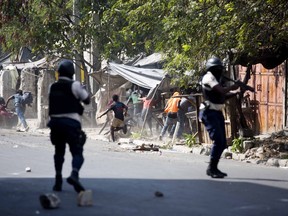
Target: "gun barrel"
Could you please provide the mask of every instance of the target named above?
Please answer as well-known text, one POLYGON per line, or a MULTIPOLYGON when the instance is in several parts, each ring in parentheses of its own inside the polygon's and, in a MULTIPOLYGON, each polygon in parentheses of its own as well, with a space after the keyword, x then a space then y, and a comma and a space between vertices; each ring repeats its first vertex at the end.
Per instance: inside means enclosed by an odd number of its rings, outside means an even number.
POLYGON ((243 83, 242 87, 246 90, 248 90, 252 92, 255 92, 255 89, 252 87, 248 85, 246 85, 243 83))
POLYGON ((225 79, 233 82, 238 84, 240 84, 238 85, 246 90, 248 90, 252 92, 255 92, 255 89, 252 87, 238 80, 234 80, 228 77, 224 76, 222 77, 225 78, 225 79))

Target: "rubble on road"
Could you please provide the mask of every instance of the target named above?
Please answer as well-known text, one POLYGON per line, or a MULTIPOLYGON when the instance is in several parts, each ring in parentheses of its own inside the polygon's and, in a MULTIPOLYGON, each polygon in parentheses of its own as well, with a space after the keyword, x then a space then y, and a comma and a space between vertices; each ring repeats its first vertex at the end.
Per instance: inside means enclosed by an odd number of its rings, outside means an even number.
POLYGON ((288 135, 287 131, 283 130, 283 131, 276 132, 269 135, 264 135, 256 136, 252 139, 247 140, 243 142, 244 153, 233 153, 232 158, 238 160, 271 166, 282 167, 288 167, 288 135))
POLYGON ((149 141, 139 140, 134 140, 130 138, 120 138, 118 144, 119 145, 123 148, 130 150, 137 151, 159 151, 160 147, 159 145, 153 144, 149 141))
MULTIPOLYGON (((244 140, 243 145, 243 152, 239 153, 236 153, 231 150, 231 146, 223 151, 222 158, 237 160, 242 161, 247 163, 260 164, 269 166, 282 167, 288 167, 288 131, 283 130, 269 135, 264 135, 256 136, 252 138, 244 140)), ((128 138, 119 138, 118 143, 119 148, 118 150, 138 152, 158 152, 160 153, 164 151, 173 152, 190 153, 209 156, 211 151, 211 144, 200 144, 189 147, 181 142, 176 141, 173 145, 171 139, 167 139, 163 141, 159 141, 155 136, 150 136, 148 137, 143 137, 138 139, 128 138)), ((93 129, 85 129, 88 133, 88 137, 95 139, 99 139, 109 141, 107 136, 101 135, 96 136, 97 132, 93 129)))
POLYGON ((136 151, 159 151, 159 146, 152 144, 143 144, 141 145, 139 147, 139 145, 134 148, 133 150, 136 151))
MULTIPOLYGON (((282 167, 288 167, 288 133, 285 131, 279 131, 281 132, 274 133, 268 136, 268 135, 257 136, 252 139, 248 139, 243 142, 243 153, 236 153, 232 151, 230 146, 223 152, 222 157, 228 159, 243 161, 248 163, 261 164, 269 166, 282 167)), ((119 138, 119 145, 123 148, 128 149, 134 151, 160 151, 164 149, 173 151, 177 151, 185 153, 190 153, 209 156, 211 151, 211 144, 207 144, 195 145, 190 148, 182 143, 178 146, 176 142, 173 146, 171 142, 172 141, 165 143, 154 140, 149 140, 149 138, 143 138, 140 140, 134 140, 130 138, 119 138)))

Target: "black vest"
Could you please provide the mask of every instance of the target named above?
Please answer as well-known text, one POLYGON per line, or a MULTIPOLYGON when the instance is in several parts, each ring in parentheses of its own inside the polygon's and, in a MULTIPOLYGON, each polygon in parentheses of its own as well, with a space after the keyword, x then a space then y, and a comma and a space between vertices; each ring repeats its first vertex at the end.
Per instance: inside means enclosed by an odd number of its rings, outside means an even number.
POLYGON ((77 113, 82 116, 84 108, 81 104, 79 99, 76 99, 72 92, 72 84, 74 81, 63 80, 59 80, 51 85, 49 97, 49 115, 61 114, 76 113, 77 113))
MULTIPOLYGON (((202 87, 202 91, 204 99, 209 101, 215 104, 224 104, 225 102, 225 95, 222 94, 214 90, 213 91, 211 87, 205 88, 203 85, 202 87)), ((220 80, 220 85, 222 85, 220 80)))
POLYGON ((209 101, 215 104, 224 104, 225 102, 225 95, 223 95, 213 90, 208 90, 203 88, 203 95, 204 99, 209 101))

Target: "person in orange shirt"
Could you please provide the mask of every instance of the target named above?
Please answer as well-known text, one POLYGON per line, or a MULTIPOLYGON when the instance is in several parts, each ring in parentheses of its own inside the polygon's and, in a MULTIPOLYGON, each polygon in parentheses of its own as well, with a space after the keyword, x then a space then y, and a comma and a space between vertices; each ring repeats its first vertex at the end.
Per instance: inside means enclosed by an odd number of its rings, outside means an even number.
POLYGON ((171 126, 171 128, 169 132, 169 136, 172 137, 174 132, 177 121, 177 112, 179 108, 178 109, 178 104, 180 100, 180 98, 174 98, 174 96, 176 96, 180 95, 180 93, 176 91, 170 99, 168 100, 164 110, 165 113, 167 114, 165 122, 159 137, 159 140, 162 140, 169 126, 171 126))

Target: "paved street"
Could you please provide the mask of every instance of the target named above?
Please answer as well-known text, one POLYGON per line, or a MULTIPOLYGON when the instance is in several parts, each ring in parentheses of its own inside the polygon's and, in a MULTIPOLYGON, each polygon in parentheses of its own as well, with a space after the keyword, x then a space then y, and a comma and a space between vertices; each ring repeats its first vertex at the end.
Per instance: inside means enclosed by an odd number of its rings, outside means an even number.
MULTIPOLYGON (((51 215, 56 216, 72 215, 151 216, 207 216, 211 215, 228 216, 254 216, 258 215, 265 216, 288 216, 288 173, 286 169, 262 166, 224 159, 220 163, 220 169, 229 173, 226 179, 212 179, 206 176, 205 171, 209 157, 163 150, 162 152, 136 152, 124 150, 116 143, 110 143, 97 139, 97 133, 92 133, 94 129, 89 129, 89 138, 85 147, 85 162, 80 174, 84 186, 93 191, 94 206, 90 207, 78 207, 76 202, 77 196, 72 187, 65 182, 63 186, 63 191, 57 194, 61 200, 60 209, 44 210, 40 205, 38 198, 41 193, 52 192, 54 172, 53 161, 53 147, 50 143, 47 130, 32 131, 24 133, 0 129, 0 156, 1 160, 0 167, 0 216, 11 216, 51 215), (157 190, 165 195, 159 198, 154 195, 157 190), (25 167, 30 167, 32 172, 26 172, 25 167)), ((67 150, 63 176, 67 177, 70 173, 71 158, 67 150)))

